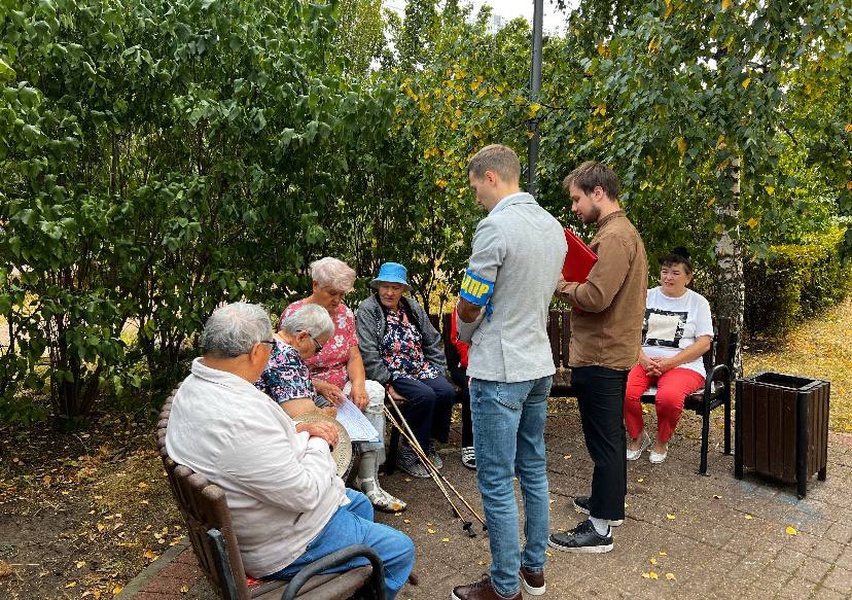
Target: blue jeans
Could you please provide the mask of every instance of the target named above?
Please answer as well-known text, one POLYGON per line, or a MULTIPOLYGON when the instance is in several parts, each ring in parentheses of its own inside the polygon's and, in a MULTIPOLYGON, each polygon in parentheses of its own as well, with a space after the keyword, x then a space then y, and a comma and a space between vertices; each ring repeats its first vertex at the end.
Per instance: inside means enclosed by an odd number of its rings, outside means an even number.
POLYGON ((549 525, 549 499, 544 438, 547 402, 553 378, 549 377, 514 383, 496 382, 472 379, 470 385, 470 397, 477 465, 477 477, 487 523, 492 561, 490 572, 494 588, 502 596, 513 596, 519 592, 519 570, 522 565, 530 571, 541 572, 544 567, 549 525), (518 513, 513 480, 515 474, 519 479, 525 510, 525 545, 521 553, 518 532, 518 513))
MULTIPOLYGON (((353 544, 366 544, 375 550, 384 563, 385 585, 388 599, 393 600, 406 581, 414 565, 415 551, 413 542, 408 536, 391 527, 373 522, 373 508, 366 496, 359 492, 347 488, 346 493, 351 503, 338 509, 320 533, 308 545, 305 552, 292 563, 280 571, 267 577, 269 579, 290 580, 306 565, 335 551, 353 544)), ((366 558, 358 557, 340 566, 329 569, 328 573, 342 572, 370 564, 366 558)))

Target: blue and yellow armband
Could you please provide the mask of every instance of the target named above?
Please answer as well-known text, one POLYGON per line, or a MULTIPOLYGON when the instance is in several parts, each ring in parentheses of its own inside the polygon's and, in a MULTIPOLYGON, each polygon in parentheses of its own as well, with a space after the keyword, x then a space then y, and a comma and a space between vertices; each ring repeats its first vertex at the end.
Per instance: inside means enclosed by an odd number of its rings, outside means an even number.
POLYGON ((494 282, 485 279, 468 269, 465 273, 463 280, 461 284, 460 297, 472 304, 478 306, 483 306, 487 305, 494 291, 494 282))

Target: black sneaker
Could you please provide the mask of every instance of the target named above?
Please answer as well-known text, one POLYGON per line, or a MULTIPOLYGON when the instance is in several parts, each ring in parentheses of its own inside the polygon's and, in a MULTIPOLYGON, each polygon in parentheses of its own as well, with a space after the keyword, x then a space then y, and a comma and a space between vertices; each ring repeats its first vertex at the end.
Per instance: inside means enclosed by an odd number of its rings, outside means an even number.
POLYGON ((431 461, 435 468, 439 470, 443 468, 443 462, 441 458, 438 454, 434 443, 430 442, 427 449, 426 454, 427 458, 431 461))
POLYGON ((407 446, 400 445, 397 457, 397 468, 416 478, 429 478, 430 474, 426 467, 420 460, 414 450, 407 446))
MULTIPOLYGON (((578 511, 587 515, 590 515, 590 497, 576 497, 573 501, 573 505, 578 511)), ((609 523, 610 526, 615 527, 621 526, 624 522, 623 518, 618 520, 610 520, 609 523)))
POLYGON ((598 534, 590 520, 586 520, 579 524, 576 528, 569 532, 558 532, 549 536, 548 545, 552 548, 562 551, 578 553, 607 553, 613 549, 613 539, 610 527, 604 536, 598 534))

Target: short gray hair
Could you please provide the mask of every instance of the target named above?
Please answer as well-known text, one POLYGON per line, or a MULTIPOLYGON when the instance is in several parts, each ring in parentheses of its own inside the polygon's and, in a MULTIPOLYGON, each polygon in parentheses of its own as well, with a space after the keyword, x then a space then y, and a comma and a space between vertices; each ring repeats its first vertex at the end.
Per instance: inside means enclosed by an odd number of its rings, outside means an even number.
POLYGON ((347 293, 353 290, 356 277, 356 272, 344 262, 336 258, 330 257, 324 257, 310 264, 310 273, 312 280, 316 281, 321 287, 329 287, 347 293))
POLYGON ((279 325, 280 330, 289 335, 294 335, 301 331, 306 331, 313 338, 333 335, 334 331, 334 325, 327 310, 321 306, 316 304, 305 304, 290 315, 283 318, 279 325))
POLYGON ((233 358, 249 353, 254 345, 261 341, 270 339, 273 333, 269 316, 266 310, 260 305, 241 302, 237 302, 219 307, 209 317, 201 334, 199 342, 203 354, 218 358, 233 358))

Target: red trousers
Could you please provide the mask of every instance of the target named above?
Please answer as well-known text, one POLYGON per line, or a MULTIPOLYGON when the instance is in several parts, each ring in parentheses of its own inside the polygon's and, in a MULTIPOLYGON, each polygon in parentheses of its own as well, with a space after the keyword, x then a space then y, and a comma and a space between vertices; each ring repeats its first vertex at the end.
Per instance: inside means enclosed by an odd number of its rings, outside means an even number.
POLYGON ((653 385, 657 386, 655 405, 657 417, 657 439, 664 444, 669 440, 682 414, 686 396, 699 389, 704 383, 705 378, 693 370, 685 368, 673 368, 659 377, 648 376, 643 368, 637 364, 629 371, 624 406, 624 416, 626 428, 631 439, 638 439, 644 427, 642 408, 640 400, 643 393, 653 385))

